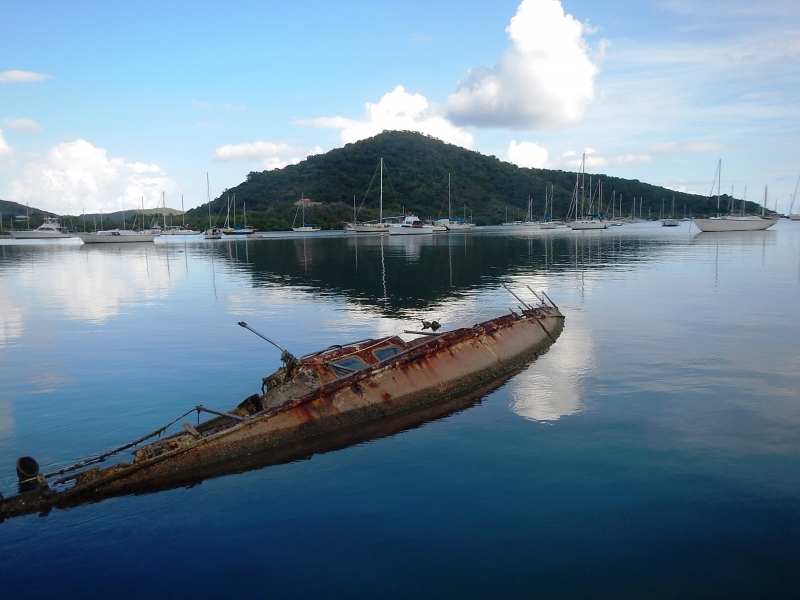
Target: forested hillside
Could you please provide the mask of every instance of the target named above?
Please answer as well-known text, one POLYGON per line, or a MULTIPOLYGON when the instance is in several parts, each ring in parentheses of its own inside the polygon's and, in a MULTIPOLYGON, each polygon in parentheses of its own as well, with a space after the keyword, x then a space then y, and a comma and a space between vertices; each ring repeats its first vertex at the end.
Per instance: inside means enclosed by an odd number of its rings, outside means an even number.
MULTIPOLYGON (((342 228, 342 222, 352 218, 354 195, 360 209, 359 220, 377 219, 379 191, 377 170, 380 158, 384 158, 384 216, 412 212, 423 218, 447 216, 447 186, 450 173, 453 216, 472 215, 477 224, 497 224, 504 220, 508 208, 508 219, 524 216, 529 196, 533 198, 534 216, 542 216, 546 186, 555 185, 555 217, 565 217, 575 185, 576 173, 563 171, 521 168, 493 157, 464 149, 418 133, 389 131, 368 139, 315 156, 280 170, 249 173, 244 182, 226 191, 211 204, 212 215, 224 219, 227 199, 235 194, 238 216, 246 202, 248 223, 262 229, 284 229, 290 226, 297 209, 293 203, 304 197, 323 204, 306 210, 306 220, 331 228, 342 228)), ((674 195, 676 216, 693 215, 716 213, 716 199, 677 192, 635 180, 593 175, 592 186, 602 179, 604 188, 604 205, 608 207, 612 194, 622 197, 623 214, 630 214, 634 198, 642 198, 642 216, 658 217, 663 200, 669 212, 674 195)), ((207 204, 187 212, 187 216, 200 225, 207 216, 207 204)), ((728 206, 729 197, 723 196, 722 207, 728 206)), ((749 210, 756 210, 755 204, 748 203, 749 210)))

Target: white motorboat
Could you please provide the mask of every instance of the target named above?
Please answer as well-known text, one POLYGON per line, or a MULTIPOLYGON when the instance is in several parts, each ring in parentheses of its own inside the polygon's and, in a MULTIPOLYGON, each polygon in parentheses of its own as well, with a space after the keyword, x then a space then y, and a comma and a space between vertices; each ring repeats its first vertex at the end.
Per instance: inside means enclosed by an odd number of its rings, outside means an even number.
POLYGON ((78 236, 85 244, 96 243, 122 243, 145 242, 154 242, 155 234, 147 232, 139 232, 128 230, 123 230, 115 229, 113 230, 104 230, 86 233, 79 233, 78 236))
POLYGON ((55 239, 76 237, 68 232, 66 228, 62 226, 57 218, 51 217, 45 217, 43 224, 34 230, 10 230, 9 233, 12 239, 55 239))
POLYGON ((389 226, 389 235, 412 235, 433 234, 432 228, 425 227, 420 219, 413 215, 409 215, 399 224, 389 226))

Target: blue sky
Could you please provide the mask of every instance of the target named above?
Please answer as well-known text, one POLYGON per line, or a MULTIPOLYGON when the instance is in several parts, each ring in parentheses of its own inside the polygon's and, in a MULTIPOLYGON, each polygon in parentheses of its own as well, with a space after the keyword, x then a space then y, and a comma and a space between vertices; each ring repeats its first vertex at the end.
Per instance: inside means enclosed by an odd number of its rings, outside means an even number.
POLYGON ((520 165, 575 169, 585 150, 589 170, 702 193, 710 188, 718 158, 722 158, 724 190, 759 200, 768 184, 770 203, 786 213, 800 170, 800 2, 769 0, 763 2, 666 0, 659 2, 537 0, 478 2, 298 2, 142 2, 125 5, 103 2, 13 2, 3 5, 0 30, 0 197, 64 213, 135 206, 142 195, 151 207, 165 190, 168 206, 179 207, 182 193, 187 209, 206 201, 205 174, 209 172, 212 196, 242 181, 249 171, 276 168, 390 128, 416 129, 520 165))

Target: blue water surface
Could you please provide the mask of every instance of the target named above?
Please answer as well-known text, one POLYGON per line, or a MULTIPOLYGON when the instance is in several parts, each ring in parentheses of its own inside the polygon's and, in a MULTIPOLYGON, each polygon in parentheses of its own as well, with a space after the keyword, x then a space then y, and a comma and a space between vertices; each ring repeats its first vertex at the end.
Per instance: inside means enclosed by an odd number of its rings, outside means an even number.
POLYGON ((0 243, 0 489, 7 497, 16 491, 15 458, 32 454, 46 471, 113 448, 158 428, 198 404, 226 410, 260 388, 261 378, 279 366, 279 352, 235 323, 244 320, 299 355, 333 344, 420 328, 419 319, 439 319, 446 328, 473 324, 517 307, 502 283, 531 298, 526 286, 546 291, 566 316, 564 332, 549 352, 468 408, 388 436, 292 462, 207 480, 192 487, 115 499, 0 522, 0 579, 5 594, 31 598, 74 597, 486 598, 643 597, 797 598, 800 584, 800 223, 782 222, 767 232, 699 234, 685 223, 674 230, 647 223, 586 232, 500 227, 410 239, 335 233, 215 242, 192 238, 98 248, 73 243, 0 243))

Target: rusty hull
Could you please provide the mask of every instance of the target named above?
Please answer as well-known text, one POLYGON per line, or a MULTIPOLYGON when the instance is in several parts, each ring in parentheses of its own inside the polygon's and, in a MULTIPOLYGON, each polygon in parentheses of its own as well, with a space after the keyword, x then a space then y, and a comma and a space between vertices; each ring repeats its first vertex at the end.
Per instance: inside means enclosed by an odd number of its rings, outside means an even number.
POLYGON ((198 427, 199 437, 184 431, 137 450, 134 463, 123 463, 103 469, 94 468, 54 481, 52 485, 75 484, 61 492, 47 487, 0 501, 0 518, 45 510, 52 506, 69 506, 107 497, 165 489, 232 472, 248 470, 247 465, 272 464, 302 456, 311 448, 337 447, 345 439, 360 439, 359 430, 373 431, 383 423, 391 430, 392 424, 412 422, 437 413, 460 398, 471 398, 470 392, 504 380, 552 344, 562 330, 564 318, 556 307, 544 306, 490 320, 470 328, 459 329, 405 343, 399 338, 386 338, 376 342, 398 346, 402 352, 379 362, 373 357, 367 367, 338 379, 329 364, 343 356, 365 356, 376 344, 375 339, 306 358, 288 378, 285 372, 272 383, 281 383, 259 397, 251 397, 231 413, 244 416, 243 422, 220 416, 198 427))

